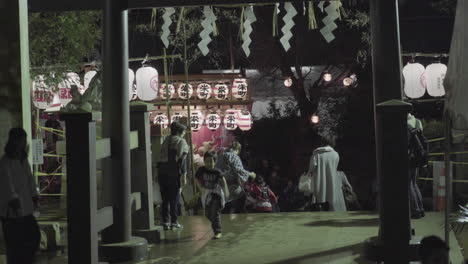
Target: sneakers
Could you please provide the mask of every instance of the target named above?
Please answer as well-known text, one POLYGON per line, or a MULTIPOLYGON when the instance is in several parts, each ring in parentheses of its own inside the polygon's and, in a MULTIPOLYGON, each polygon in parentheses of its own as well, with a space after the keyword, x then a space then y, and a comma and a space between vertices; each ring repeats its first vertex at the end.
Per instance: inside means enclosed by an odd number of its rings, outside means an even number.
POLYGON ((168 223, 163 223, 162 225, 164 230, 169 230, 170 226, 170 224, 168 223))
POLYGON ((171 225, 171 229, 176 229, 183 228, 183 227, 180 223, 176 222, 177 223, 172 223, 171 225))
POLYGON ((222 237, 222 233, 216 233, 213 238, 213 239, 218 240, 216 239, 221 239, 222 237))

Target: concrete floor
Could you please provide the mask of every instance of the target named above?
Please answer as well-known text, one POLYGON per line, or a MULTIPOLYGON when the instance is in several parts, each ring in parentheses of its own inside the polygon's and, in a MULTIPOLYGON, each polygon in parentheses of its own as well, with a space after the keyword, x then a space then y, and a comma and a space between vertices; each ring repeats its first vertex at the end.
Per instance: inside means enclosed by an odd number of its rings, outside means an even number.
MULTIPOLYGON (((159 244, 150 245, 150 260, 137 263, 142 264, 156 263, 187 264, 203 263, 236 264, 264 263, 273 264, 297 264, 314 263, 329 264, 372 263, 365 260, 361 257, 363 250, 363 241, 377 234, 378 226, 378 218, 376 214, 357 212, 340 213, 328 212, 308 212, 302 213, 223 215, 223 238, 219 240, 212 240, 213 233, 207 219, 200 216, 193 216, 180 218, 184 228, 180 230, 165 232, 166 240, 159 244)), ((425 218, 413 221, 417 238, 432 234, 443 237, 443 215, 438 213, 428 213, 425 218)), ((463 258, 454 236, 451 241, 451 256, 453 264, 461 264, 463 258)), ((42 254, 41 259, 37 263, 46 264, 67 263, 66 257, 42 254)), ((0 264, 4 264, 0 256, 0 264)))

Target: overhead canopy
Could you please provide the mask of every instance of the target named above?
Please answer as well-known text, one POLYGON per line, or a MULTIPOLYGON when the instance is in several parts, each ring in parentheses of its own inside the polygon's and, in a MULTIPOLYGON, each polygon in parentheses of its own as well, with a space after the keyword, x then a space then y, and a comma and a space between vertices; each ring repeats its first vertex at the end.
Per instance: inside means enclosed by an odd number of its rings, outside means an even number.
POLYGON ((467 101, 468 97, 468 1, 458 1, 455 22, 452 40, 447 74, 444 83, 447 92, 446 99, 446 109, 451 113, 454 129, 467 130, 468 128, 468 105, 467 101))

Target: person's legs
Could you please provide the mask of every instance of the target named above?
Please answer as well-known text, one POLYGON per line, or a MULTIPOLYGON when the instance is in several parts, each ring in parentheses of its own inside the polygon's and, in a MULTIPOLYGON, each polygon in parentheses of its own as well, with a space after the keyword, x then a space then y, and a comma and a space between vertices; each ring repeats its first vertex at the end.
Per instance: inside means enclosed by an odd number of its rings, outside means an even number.
POLYGON ((177 228, 181 227, 177 220, 178 218, 177 211, 178 213, 177 204, 177 198, 179 195, 179 187, 177 186, 171 186, 171 187, 169 191, 169 201, 170 209, 171 225, 173 228, 177 228))
POLYGON ((2 223, 6 247, 7 259, 7 264, 14 264, 18 263, 25 264, 31 264, 34 262, 35 254, 39 246, 40 238, 40 232, 36 221, 33 216, 26 216, 26 217, 4 220, 2 223))
POLYGON ((213 232, 216 234, 221 233, 221 212, 222 208, 221 205, 221 198, 217 195, 212 195, 212 196, 209 208, 210 214, 210 219, 212 226, 213 232))
POLYGON ((245 202, 246 198, 245 195, 240 198, 236 200, 232 201, 234 209, 234 213, 246 213, 245 206, 245 202))
POLYGON ((167 226, 169 223, 169 203, 170 199, 169 192, 170 194, 169 186, 165 185, 161 185, 161 187, 160 189, 162 201, 161 210, 162 224, 167 226))

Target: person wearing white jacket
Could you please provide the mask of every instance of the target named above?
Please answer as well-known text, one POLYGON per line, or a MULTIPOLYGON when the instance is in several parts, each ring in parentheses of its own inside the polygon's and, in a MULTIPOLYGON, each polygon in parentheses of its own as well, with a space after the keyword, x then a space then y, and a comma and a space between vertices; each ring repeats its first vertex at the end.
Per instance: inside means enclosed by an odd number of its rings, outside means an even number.
POLYGON ((7 259, 7 264, 17 264, 15 263, 28 264, 33 263, 35 254, 39 246, 40 238, 40 233, 39 228, 33 213, 37 208, 38 194, 37 188, 32 175, 30 165, 27 159, 27 153, 26 132, 21 128, 12 128, 9 133, 9 138, 5 148, 5 154, 0 160, 0 215, 6 247, 7 259))

